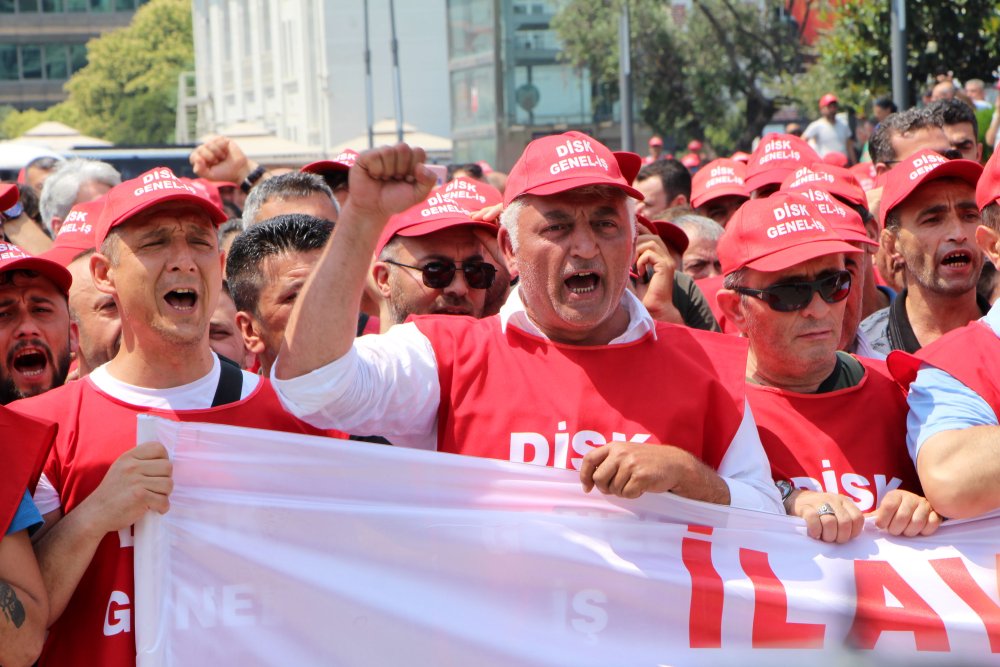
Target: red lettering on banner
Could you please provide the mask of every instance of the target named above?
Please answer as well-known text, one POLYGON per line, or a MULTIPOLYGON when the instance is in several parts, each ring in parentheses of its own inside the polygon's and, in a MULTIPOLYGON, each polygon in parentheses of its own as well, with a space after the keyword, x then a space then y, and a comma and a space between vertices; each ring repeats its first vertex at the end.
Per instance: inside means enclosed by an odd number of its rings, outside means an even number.
POLYGON ((752 582, 755 597, 752 636, 752 648, 823 648, 826 625, 821 624, 791 622, 787 621, 788 609, 788 602, 785 588, 770 566, 767 553, 745 548, 740 548, 740 565, 752 582))
POLYGON ((711 555, 711 543, 705 540, 686 537, 681 540, 682 561, 691 577, 692 584, 689 614, 689 644, 691 648, 721 648, 722 620, 724 592, 723 580, 712 564, 711 555))
POLYGON ((872 650, 883 632, 913 632, 917 651, 950 651, 950 646, 945 626, 941 618, 899 574, 888 562, 855 560, 854 564, 857 602, 855 617, 848 639, 855 647, 872 650), (902 607, 888 606, 885 595, 886 590, 897 599, 902 607))
MULTIPOLYGON (((931 565, 944 582, 980 617, 987 631, 992 653, 1000 653, 1000 606, 989 597, 976 583, 960 557, 940 559, 933 559, 929 561, 931 565)), ((1000 568, 1000 556, 997 556, 998 566, 1000 568)), ((998 592, 1000 592, 1000 579, 998 579, 998 592)))

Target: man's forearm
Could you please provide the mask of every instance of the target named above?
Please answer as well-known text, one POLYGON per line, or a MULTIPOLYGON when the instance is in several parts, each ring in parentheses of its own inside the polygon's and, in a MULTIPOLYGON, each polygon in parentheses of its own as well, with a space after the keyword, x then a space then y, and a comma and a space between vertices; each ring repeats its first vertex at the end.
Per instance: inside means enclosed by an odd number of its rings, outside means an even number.
POLYGON ((935 511, 947 518, 970 518, 1000 508, 1000 426, 976 426, 964 429, 939 432, 926 440, 920 449, 917 458, 917 470, 926 497, 935 511))
POLYGON ((96 529, 89 517, 85 503, 59 520, 35 546, 35 551, 49 600, 48 626, 55 622, 66 608, 84 573, 89 566, 100 543, 106 534, 96 529))

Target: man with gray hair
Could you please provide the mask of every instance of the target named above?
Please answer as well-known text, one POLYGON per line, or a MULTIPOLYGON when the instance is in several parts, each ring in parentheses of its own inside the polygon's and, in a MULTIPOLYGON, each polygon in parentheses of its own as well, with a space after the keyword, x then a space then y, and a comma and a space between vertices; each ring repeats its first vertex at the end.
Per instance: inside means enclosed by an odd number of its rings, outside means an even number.
POLYGON ((298 172, 291 172, 260 181, 250 192, 244 206, 242 219, 245 229, 279 215, 297 213, 305 214, 335 223, 339 215, 339 206, 331 190, 322 177, 315 174, 298 172))
POLYGON ((682 257, 682 271, 695 280, 721 275, 721 267, 716 249, 717 243, 724 231, 723 227, 718 223, 710 218, 694 214, 686 214, 676 218, 672 221, 683 230, 689 239, 689 243, 682 257))
POLYGON ((113 187, 121 183, 121 174, 110 164, 101 161, 77 158, 65 161, 44 181, 39 206, 39 210, 45 225, 53 236, 57 234, 70 210, 77 204, 91 201, 105 194, 113 187))
POLYGON ((364 153, 350 172, 350 197, 344 211, 344 223, 330 241, 296 303, 272 375, 280 399, 291 412, 314 424, 342 424, 349 433, 379 432, 394 444, 578 471, 583 488, 633 499, 645 493, 671 493, 712 503, 775 512, 783 511, 745 397, 746 348, 739 339, 654 321, 640 301, 626 289, 636 250, 635 202, 644 195, 630 185, 642 162, 636 153, 615 153, 586 134, 571 132, 532 140, 509 174, 498 239, 506 264, 520 279, 498 315, 486 318, 427 315, 393 327, 387 333, 356 338, 353 323, 374 249, 391 216, 423 201, 435 180, 422 151, 402 144, 364 153))

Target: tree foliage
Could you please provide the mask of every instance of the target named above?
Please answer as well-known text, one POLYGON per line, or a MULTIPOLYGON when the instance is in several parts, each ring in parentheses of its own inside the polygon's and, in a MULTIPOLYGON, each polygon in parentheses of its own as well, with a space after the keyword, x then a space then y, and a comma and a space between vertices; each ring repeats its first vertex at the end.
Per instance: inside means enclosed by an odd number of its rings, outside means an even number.
POLYGON ((14 137, 43 120, 58 120, 74 126, 82 132, 119 144, 169 143, 174 139, 178 77, 182 71, 193 69, 194 58, 190 0, 152 0, 137 11, 129 26, 110 32, 88 42, 88 64, 72 76, 65 86, 70 97, 64 102, 44 111, 31 110, 9 114, 4 118, 3 133, 14 137))
MULTIPOLYGON (((783 18, 784 2, 767 0, 761 5, 733 0, 694 0, 683 26, 675 25, 671 17, 671 3, 665 0, 628 0, 632 19, 632 54, 634 89, 642 120, 656 131, 682 144, 691 138, 707 138, 721 152, 747 147, 775 112, 779 78, 800 69, 803 50, 797 25, 783 18)), ((618 18, 623 0, 569 0, 552 24, 563 42, 565 59, 577 66, 589 68, 596 88, 594 99, 599 105, 607 95, 618 96, 618 18)))

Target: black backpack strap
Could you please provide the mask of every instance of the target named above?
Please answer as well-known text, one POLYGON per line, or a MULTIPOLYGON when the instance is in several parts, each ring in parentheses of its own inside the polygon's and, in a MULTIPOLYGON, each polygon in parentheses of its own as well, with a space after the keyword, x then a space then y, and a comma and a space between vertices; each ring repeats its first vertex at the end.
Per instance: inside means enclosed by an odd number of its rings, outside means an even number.
POLYGON ((228 358, 218 355, 220 362, 220 377, 212 403, 212 408, 236 402, 240 400, 242 392, 243 374, 239 366, 228 358))
POLYGON ((364 332, 365 328, 367 325, 369 317, 366 313, 362 312, 359 315, 358 322, 356 330, 356 337, 360 337, 364 332))

